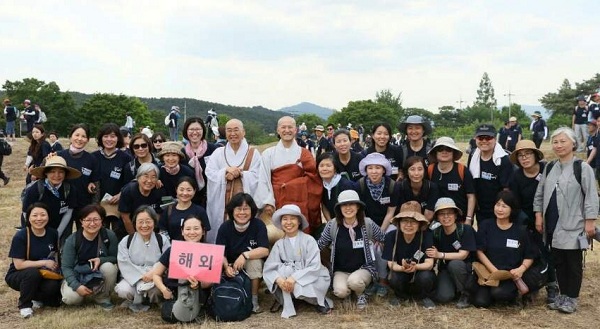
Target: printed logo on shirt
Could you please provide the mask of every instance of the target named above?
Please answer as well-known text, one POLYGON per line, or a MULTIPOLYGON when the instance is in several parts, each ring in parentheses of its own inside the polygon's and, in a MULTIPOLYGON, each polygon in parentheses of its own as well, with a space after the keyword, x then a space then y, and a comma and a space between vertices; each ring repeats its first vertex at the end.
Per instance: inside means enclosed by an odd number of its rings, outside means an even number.
POLYGON ((249 243, 251 248, 253 248, 257 246, 258 245, 257 241, 253 240, 250 240, 249 243))
POLYGON ((485 172, 481 172, 481 178, 487 180, 496 180, 498 176, 491 173, 485 172))
POLYGON ((48 247, 49 251, 55 251, 55 247, 54 244, 50 243, 52 244, 48 244, 48 247))
POLYGON ((448 190, 451 191, 459 191, 460 187, 460 184, 454 183, 449 183, 448 186, 448 190))
POLYGON ((83 167, 82 166, 81 171, 82 175, 89 176, 91 175, 92 171, 93 170, 83 167))

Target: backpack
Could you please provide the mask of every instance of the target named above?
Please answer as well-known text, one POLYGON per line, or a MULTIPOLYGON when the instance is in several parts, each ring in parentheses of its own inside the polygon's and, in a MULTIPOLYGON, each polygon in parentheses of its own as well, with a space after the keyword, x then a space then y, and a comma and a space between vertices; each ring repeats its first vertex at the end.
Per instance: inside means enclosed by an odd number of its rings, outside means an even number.
MULTIPOLYGON (((366 190, 366 186, 365 179, 366 178, 362 177, 358 180, 360 191, 361 195, 362 193, 363 195, 366 190)), ((391 178, 388 191, 390 196, 392 196, 394 191, 396 181, 395 181, 392 179, 391 178)))
MULTIPOLYGON (((456 162, 456 163, 458 166, 458 174, 462 182, 463 181, 464 183, 465 170, 466 166, 461 163, 456 162)), ((431 164, 430 163, 427 169, 428 178, 431 180, 435 167, 436 164, 434 163, 431 164)))
POLYGON ((17 109, 13 106, 10 106, 6 107, 6 121, 9 122, 15 121, 17 117, 17 109))
POLYGON ((171 121, 170 117, 171 113, 169 112, 164 119, 164 122, 165 126, 170 126, 171 121))
MULTIPOLYGON (((372 221, 369 217, 365 217, 364 220, 364 224, 366 229, 367 237, 368 240, 373 241, 373 234, 372 227, 371 225, 372 221)), ((330 231, 329 232, 331 237, 333 237, 337 236, 338 228, 337 222, 338 221, 334 220, 329 221, 332 223, 330 227, 330 231)))
MULTIPOLYGON (((162 236, 160 233, 156 232, 154 232, 154 234, 157 240, 159 248, 162 253, 163 250, 163 241, 162 236)), ((130 246, 133 239, 134 234, 129 234, 127 239, 127 243, 126 244, 128 250, 130 246)))
MULTIPOLYGON (((401 146, 403 153, 403 164, 406 160, 408 155, 408 141, 405 142, 407 143, 402 143, 401 146)), ((428 154, 432 147, 431 142, 430 140, 426 139, 425 141, 424 139, 426 154, 428 154)), ((425 160, 427 160, 427 157, 425 157, 425 160)))
MULTIPOLYGON (((440 226, 433 231, 433 235, 434 243, 439 243, 441 240, 441 236, 443 228, 440 226)), ((464 232, 464 224, 460 223, 456 223, 457 227, 455 231, 456 236, 458 241, 461 238, 464 232)))
POLYGON ((12 148, 10 144, 4 139, 0 139, 0 155, 5 156, 7 156, 11 155, 12 152, 12 148))
POLYGON ((226 322, 237 321, 242 321, 250 316, 253 308, 251 292, 251 280, 244 271, 232 278, 222 275, 220 283, 213 286, 210 298, 210 307, 211 315, 218 321, 226 322))
POLYGON ((40 123, 44 123, 47 122, 47 118, 46 114, 42 111, 40 109, 39 116, 39 121, 40 123))
MULTIPOLYGON (((573 166, 573 170, 576 180, 580 186, 583 194, 585 197, 585 192, 582 185, 582 160, 577 158, 574 161, 573 166)), ((557 160, 553 160, 546 165, 544 173, 544 177, 546 178, 548 174, 552 169, 555 164, 556 164, 557 160)))

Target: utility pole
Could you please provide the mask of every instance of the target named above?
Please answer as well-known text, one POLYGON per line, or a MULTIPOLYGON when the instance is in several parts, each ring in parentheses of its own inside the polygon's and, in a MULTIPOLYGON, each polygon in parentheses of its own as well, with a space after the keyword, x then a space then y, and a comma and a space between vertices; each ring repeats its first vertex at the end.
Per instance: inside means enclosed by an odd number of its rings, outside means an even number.
POLYGON ((462 103, 464 103, 463 99, 462 101, 462 97, 461 95, 459 101, 457 101, 455 102, 459 104, 459 109, 462 110, 462 103))
POLYGON ((504 96, 508 96, 509 100, 509 119, 511 116, 511 110, 512 104, 511 97, 516 95, 514 94, 512 94, 510 90, 510 87, 509 90, 508 94, 504 94, 504 96))

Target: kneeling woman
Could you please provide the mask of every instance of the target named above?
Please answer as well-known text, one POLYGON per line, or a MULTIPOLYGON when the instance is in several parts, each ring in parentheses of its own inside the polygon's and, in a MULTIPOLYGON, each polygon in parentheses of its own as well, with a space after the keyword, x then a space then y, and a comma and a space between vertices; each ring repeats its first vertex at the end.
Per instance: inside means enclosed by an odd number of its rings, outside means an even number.
MULTIPOLYGON (((201 305, 206 299, 203 289, 210 287, 211 283, 201 282, 191 276, 185 280, 163 279, 163 275, 168 271, 171 255, 171 248, 169 247, 162 255, 154 268, 153 279, 156 288, 161 292, 164 299, 173 301, 164 302, 162 306, 162 316, 164 320, 171 322, 190 322, 197 318, 200 311, 201 305)), ((182 224, 182 233, 184 241, 200 243, 204 235, 204 231, 201 220, 196 215, 188 215, 184 220, 182 224)))
POLYGON ((48 227, 49 217, 46 205, 42 203, 34 203, 26 211, 26 227, 18 231, 13 238, 8 256, 13 259, 5 278, 6 283, 13 289, 20 292, 18 304, 22 318, 30 318, 33 314, 33 309, 46 305, 56 307, 60 305, 60 280, 44 279, 40 273, 39 269, 58 270, 59 266, 55 258, 58 251, 58 234, 56 230, 48 227))
POLYGON ((427 256, 426 252, 433 244, 431 235, 429 231, 423 230, 423 226, 428 226, 428 221, 421 213, 421 206, 415 201, 408 201, 401 206, 399 214, 393 218, 392 223, 399 228, 386 234, 382 258, 386 260, 390 271, 389 280, 390 285, 396 296, 389 300, 391 305, 398 305, 401 300, 405 300, 412 296, 422 299, 423 306, 427 309, 434 309, 435 305, 431 298, 435 282, 435 274, 433 270, 434 260, 427 256))
MULTIPOLYGON (((264 265, 263 276, 266 285, 276 299, 276 304, 283 305, 282 318, 288 318, 296 315, 292 298, 301 299, 315 305, 319 313, 324 314, 330 313, 333 303, 325 297, 330 284, 330 276, 327 269, 321 264, 319 249, 315 239, 301 231, 308 227, 308 222, 297 205, 285 205, 274 213, 272 219, 275 226, 284 232, 284 237, 275 243, 264 265)), ((272 312, 276 311, 277 307, 272 307, 272 312)))
POLYGON ((112 309, 113 305, 110 301, 110 293, 114 288, 117 278, 118 269, 116 265, 118 241, 115 234, 111 231, 102 227, 106 214, 104 208, 96 204, 91 204, 83 208, 80 212, 82 228, 68 237, 62 250, 62 271, 65 278, 61 286, 62 302, 68 305, 79 305, 87 298, 92 298, 96 304, 107 311, 112 309))
POLYGON ((518 295, 518 290, 514 280, 522 279, 529 287, 531 293, 539 288, 533 277, 533 272, 528 270, 532 265, 539 252, 530 241, 529 237, 524 228, 514 223, 520 211, 518 202, 514 194, 510 191, 502 191, 498 193, 494 207, 495 220, 483 221, 476 234, 477 242, 477 257, 479 262, 484 265, 486 270, 493 273, 499 270, 509 271, 512 279, 500 281, 498 286, 479 286, 472 302, 476 307, 487 307, 494 302, 515 302, 518 295))
POLYGON ((133 222, 136 232, 132 235, 125 237, 119 242, 117 259, 120 272, 123 278, 115 287, 115 291, 119 297, 125 299, 129 305, 129 309, 135 312, 148 310, 149 306, 143 304, 145 296, 150 303, 159 303, 159 290, 153 285, 153 267, 163 253, 170 247, 170 243, 167 237, 154 232, 155 227, 157 226, 158 216, 151 206, 141 206, 132 214, 133 222))
POLYGON ((339 298, 347 298, 353 291, 357 296, 357 308, 361 310, 367 307, 367 296, 364 289, 372 282, 378 279, 378 275, 375 264, 374 242, 383 242, 383 234, 378 225, 365 215, 365 204, 360 199, 357 192, 353 190, 347 190, 340 193, 335 208, 336 217, 328 222, 318 242, 319 249, 331 247, 330 271, 333 275, 333 294, 339 298))

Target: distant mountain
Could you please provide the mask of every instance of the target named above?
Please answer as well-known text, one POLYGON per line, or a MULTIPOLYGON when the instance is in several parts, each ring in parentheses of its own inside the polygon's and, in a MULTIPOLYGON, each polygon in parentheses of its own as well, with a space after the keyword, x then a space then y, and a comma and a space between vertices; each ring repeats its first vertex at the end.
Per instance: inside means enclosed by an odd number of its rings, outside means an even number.
POLYGON ((530 115, 534 113, 536 111, 540 111, 541 114, 544 119, 548 119, 550 117, 550 113, 543 107, 539 105, 521 105, 521 109, 525 112, 530 115))
POLYGON ((312 103, 307 102, 303 102, 296 105, 291 106, 282 108, 276 111, 286 112, 291 113, 295 115, 306 114, 306 113, 310 114, 314 114, 320 117, 325 120, 332 114, 335 113, 333 109, 323 107, 312 103))

